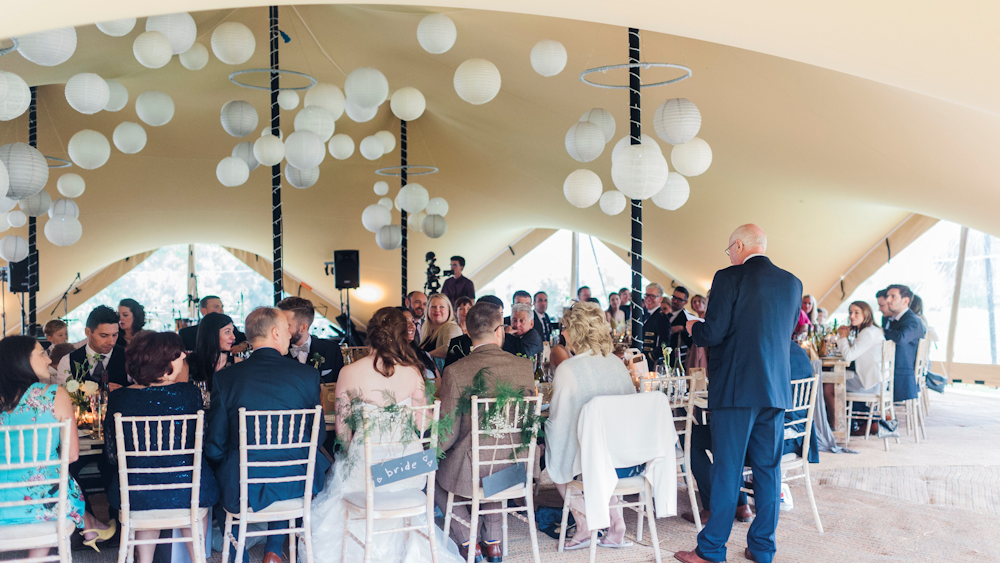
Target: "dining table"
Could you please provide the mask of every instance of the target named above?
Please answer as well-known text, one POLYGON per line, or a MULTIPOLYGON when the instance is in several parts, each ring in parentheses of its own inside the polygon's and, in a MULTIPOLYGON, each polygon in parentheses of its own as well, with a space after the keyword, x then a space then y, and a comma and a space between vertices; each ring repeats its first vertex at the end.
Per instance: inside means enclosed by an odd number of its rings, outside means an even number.
MULTIPOLYGON (((846 443, 850 431, 847 419, 846 384, 847 377, 846 373, 849 362, 838 356, 820 357, 824 369, 822 379, 823 385, 832 384, 834 391, 833 421, 831 427, 836 443, 846 443)), ((824 400, 824 394, 821 388, 818 392, 817 401, 824 400)))

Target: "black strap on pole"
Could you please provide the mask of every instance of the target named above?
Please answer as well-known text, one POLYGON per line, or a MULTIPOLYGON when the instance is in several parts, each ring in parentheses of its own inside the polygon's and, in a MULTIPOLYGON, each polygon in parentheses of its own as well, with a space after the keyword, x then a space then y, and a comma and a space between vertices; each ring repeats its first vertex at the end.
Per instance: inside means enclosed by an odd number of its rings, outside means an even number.
MULTIPOLYGON (((280 163, 272 166, 272 231, 273 253, 273 281, 274 301, 275 305, 282 299, 283 279, 282 256, 282 226, 281 179, 280 163)), ((278 104, 279 84, 279 73, 275 72, 279 67, 278 53, 280 33, 278 29, 278 7, 272 5, 269 9, 270 39, 270 72, 271 132, 275 137, 279 135, 279 121, 280 109, 278 104)))
MULTIPOLYGON (((631 204, 631 236, 632 300, 632 332, 633 346, 641 350, 643 342, 643 336, 642 273, 642 200, 632 199, 631 204)), ((637 145, 641 144, 641 112, 640 75, 638 67, 632 67, 629 71, 630 136, 630 145, 637 145)), ((640 54, 640 42, 639 29, 629 28, 628 32, 629 46, 629 63, 638 63, 640 54)))
MULTIPOLYGON (((22 333, 28 334, 28 328, 36 324, 37 320, 36 311, 36 294, 38 287, 38 254, 36 244, 37 218, 31 215, 28 219, 28 283, 29 287, 28 306, 28 327, 22 326, 22 333)), ((37 121, 36 86, 31 86, 30 91, 31 98, 29 108, 29 145, 37 150, 37 121)))
MULTIPOLYGON (((402 305, 406 306, 406 296, 408 292, 408 249, 407 212, 403 209, 401 212, 401 271, 402 293, 402 305)), ((407 186, 407 121, 401 120, 400 132, 401 184, 401 188, 407 186)))

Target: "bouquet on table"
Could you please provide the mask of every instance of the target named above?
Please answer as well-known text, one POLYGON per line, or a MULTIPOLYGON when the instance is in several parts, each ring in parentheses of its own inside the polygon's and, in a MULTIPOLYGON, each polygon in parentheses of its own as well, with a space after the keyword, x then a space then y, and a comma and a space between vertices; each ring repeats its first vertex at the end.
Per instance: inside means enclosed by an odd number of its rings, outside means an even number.
MULTIPOLYGON (((73 367, 71 374, 63 384, 77 410, 76 415, 78 426, 89 425, 99 432, 102 421, 103 407, 105 402, 99 383, 85 378, 89 372, 86 365, 78 362, 73 367)), ((91 362, 101 362, 100 356, 95 354, 87 359, 91 362)))

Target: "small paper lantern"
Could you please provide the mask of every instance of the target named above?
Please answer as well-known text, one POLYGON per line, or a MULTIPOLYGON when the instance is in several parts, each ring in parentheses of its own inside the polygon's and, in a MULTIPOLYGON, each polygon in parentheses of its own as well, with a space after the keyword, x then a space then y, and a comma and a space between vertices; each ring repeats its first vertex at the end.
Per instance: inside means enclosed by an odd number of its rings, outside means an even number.
POLYGON ((605 143, 610 142, 613 138, 616 128, 616 124, 613 115, 609 112, 601 108, 595 108, 586 112, 581 116, 580 121, 585 121, 593 123, 600 127, 604 135, 605 143))
POLYGON ((9 235, 0 239, 0 257, 10 263, 23 261, 28 255, 28 245, 26 240, 22 237, 14 235, 9 235))
POLYGON ((408 230, 415 232, 423 232, 423 222, 427 215, 423 211, 415 214, 409 214, 407 218, 407 224, 408 230))
POLYGON ((76 198, 83 194, 85 190, 85 182, 83 178, 77 174, 73 173, 66 173, 59 177, 57 184, 57 189, 61 195, 67 198, 76 198))
POLYGON ((686 143, 675 146, 671 152, 671 161, 676 171, 684 176, 688 177, 697 176, 705 172, 710 166, 712 162, 712 152, 709 144, 699 137, 695 137, 686 143))
POLYGON ((133 52, 137 61, 144 66, 151 69, 156 69, 161 68, 169 62, 172 56, 172 50, 170 42, 164 34, 157 31, 146 31, 138 36, 133 43, 133 52))
POLYGON ((613 161, 611 170, 613 183, 628 199, 648 199, 662 189, 666 181, 668 173, 667 163, 658 147, 650 145, 630 145, 623 150, 617 159, 613 161))
POLYGON ((236 22, 224 22, 216 27, 211 36, 211 43, 212 51, 219 60, 228 65, 237 65, 245 63, 252 57, 256 45, 253 33, 246 25, 236 22))
POLYGON ((18 202, 17 200, 3 196, 0 196, 0 212, 6 213, 10 211, 16 207, 18 202))
POLYGON ((231 156, 239 158, 245 161, 249 171, 255 170, 260 164, 254 156, 254 143, 247 141, 239 143, 235 146, 231 154, 231 156))
POLYGON ((432 239, 436 239, 439 238, 445 234, 447 230, 447 223, 444 217, 437 215, 427 215, 422 224, 422 232, 432 239))
POLYGON ((19 208, 30 217, 38 217, 44 215, 49 211, 52 201, 51 197, 46 191, 42 190, 36 194, 23 199, 18 202, 19 208))
POLYGON ((603 185, 599 176, 592 171, 585 169, 579 169, 570 173, 565 180, 563 186, 564 195, 569 203, 579 208, 587 208, 598 202, 601 196, 603 185))
POLYGON ((426 101, 422 93, 414 87, 404 87, 393 93, 390 102, 390 108, 393 114, 399 119, 405 121, 412 121, 418 119, 424 112, 426 108, 426 101))
POLYGON ((587 121, 579 121, 570 127, 565 137, 565 147, 569 155, 574 159, 581 162, 591 162, 600 156, 605 146, 605 137, 600 125, 587 121))
POLYGON ((329 153, 336 159, 340 160, 344 160, 350 157, 354 152, 355 148, 355 144, 351 137, 345 134, 335 134, 330 140, 328 146, 329 153))
POLYGON ((427 204, 425 210, 427 214, 434 215, 446 216, 449 210, 449 206, 446 200, 440 197, 430 198, 427 204))
POLYGON ((298 105, 300 101, 299 95, 296 91, 288 90, 281 90, 278 95, 278 104, 280 108, 287 111, 294 110, 298 105))
POLYGON ((361 108, 348 99, 345 102, 345 112, 351 120, 357 123, 362 123, 367 122, 373 119, 377 113, 378 109, 378 106, 370 108, 361 108))
POLYGON ((74 27, 68 27, 39 32, 23 36, 17 38, 19 45, 17 50, 25 59, 42 66, 56 66, 66 61, 74 54, 77 44, 77 35, 74 27))
POLYGON ((19 228, 23 226, 27 223, 27 215, 23 211, 17 210, 13 210, 15 211, 10 211, 7 215, 8 224, 14 228, 19 228))
POLYGON ((184 67, 189 70, 200 70, 206 66, 209 60, 208 49, 201 43, 196 42, 187 50, 179 55, 179 60, 184 67))
POLYGON ((115 112, 119 111, 127 105, 129 98, 128 92, 125 86, 116 80, 108 80, 105 81, 109 89, 109 100, 103 109, 106 111, 115 112))
POLYGON ((426 208, 429 201, 429 195, 426 189, 421 185, 417 183, 411 183, 401 188, 396 197, 395 204, 399 209, 408 213, 416 213, 422 211, 426 208))
POLYGON ((379 247, 384 250, 394 250, 400 247, 402 242, 401 225, 384 225, 376 232, 376 242, 379 247))
POLYGON ((114 37, 121 37, 129 34, 134 29, 136 22, 136 18, 125 18, 123 19, 114 20, 103 22, 99 22, 95 24, 97 28, 105 34, 114 37))
POLYGON ((104 135, 94 130, 85 129, 78 132, 72 136, 68 144, 68 152, 73 163, 86 170, 94 170, 104 165, 110 157, 110 144, 104 135))
POLYGON ((165 35, 169 41, 173 54, 178 55, 189 50, 195 42, 197 31, 196 23, 190 14, 184 12, 174 14, 151 16, 147 18, 145 27, 146 31, 156 31, 165 35))
POLYGON ((492 100, 499 93, 501 86, 501 76, 496 66, 491 62, 484 59, 473 58, 465 61, 456 69, 453 81, 456 92, 465 101, 474 105, 484 104, 492 100))
POLYGON ((666 99, 657 109, 654 115, 654 129, 659 138, 668 143, 675 145, 687 143, 697 135, 700 129, 702 118, 699 110, 694 103, 685 98, 666 99))
POLYGON ((677 172, 670 172, 666 183, 663 188, 656 194, 652 198, 653 203, 659 207, 671 211, 676 210, 683 206, 689 198, 690 192, 690 187, 686 178, 677 172))
POLYGON ((306 91, 304 102, 304 106, 318 106, 327 110, 336 121, 342 116, 345 110, 345 97, 340 88, 335 85, 324 83, 319 83, 306 91))
POLYGON ((235 187, 243 184, 249 179, 249 169, 245 161, 237 157, 230 156, 223 158, 217 166, 216 173, 218 179, 225 187, 235 187))
POLYGON ((0 71, 0 121, 10 121, 22 115, 29 108, 31 97, 30 88, 24 80, 14 73, 4 71, 0 71))
MULTIPOLYGON (((261 136, 267 136, 272 134, 272 129, 270 125, 261 130, 261 136)), ((283 131, 279 129, 278 132, 278 138, 283 141, 284 141, 283 131)))
POLYGON ((141 94, 137 97, 135 107, 138 117, 145 123, 151 126, 161 126, 167 124, 172 118, 174 114, 174 104, 171 97, 165 93, 157 91, 149 91, 141 94))
POLYGON ((4 232, 10 229, 9 223, 7 219, 8 212, 0 212, 0 232, 4 232))
POLYGON ((0 160, 6 169, 8 177, 8 188, 6 192, 6 197, 17 200, 36 194, 43 189, 48 179, 49 169, 45 158, 38 150, 25 143, 14 143, 0 146, 0 160))
POLYGON ((552 40, 542 40, 533 47, 530 54, 530 61, 533 69, 542 76, 549 77, 559 74, 565 67, 567 63, 567 52, 564 46, 560 42, 552 40))
POLYGON ((345 81, 344 92, 347 100, 351 101, 360 108, 370 109, 378 106, 388 97, 388 83, 384 75, 376 69, 367 67, 354 69, 347 77, 345 81))
POLYGON ((603 193, 598 201, 601 209, 605 214, 613 216, 621 213, 627 207, 627 198, 619 190, 612 190, 603 193))
POLYGON ((82 237, 82 226, 79 219, 64 215, 52 218, 47 221, 44 230, 45 237, 53 244, 62 247, 69 246, 77 242, 82 237))
POLYGON ((384 181, 379 181, 374 184, 374 192, 376 195, 383 196, 387 194, 389 190, 388 182, 384 181))
POLYGON ((65 87, 65 96, 70 106, 78 112, 89 115, 94 114, 102 110, 110 100, 110 88, 103 78, 93 73, 79 73, 70 78, 65 87))
POLYGON ((125 154, 135 154, 141 151, 147 143, 147 134, 140 124, 132 122, 123 122, 115 128, 113 135, 113 141, 118 150, 125 154))
POLYGON ((362 215, 362 223, 365 229, 371 232, 375 233, 382 227, 391 223, 391 212, 383 206, 376 203, 366 207, 362 215))
MULTIPOLYGON (((631 137, 627 135, 617 142, 613 148, 612 153, 612 163, 616 160, 619 154, 627 147, 631 145, 631 137)), ((655 139, 648 135, 643 133, 640 138, 642 145, 656 146, 659 151, 659 146, 655 139)))
MULTIPOLYGON (((0 162, 0 193, 7 194, 9 187, 9 177, 6 171, 6 167, 0 162)), ((6 195, 0 196, 0 212, 6 212, 13 208, 16 205, 17 201, 6 197, 6 195)))
POLYGON ((312 186, 318 181, 320 173, 318 166, 304 169, 300 169, 295 167, 290 164, 286 164, 284 171, 285 177, 290 185, 298 189, 306 189, 312 186))
POLYGON ((378 204, 383 206, 387 208, 390 212, 394 206, 393 200, 387 197, 383 197, 379 199, 378 204))
POLYGON ((386 130, 378 131, 374 136, 382 142, 384 149, 383 154, 387 154, 392 152, 396 145, 396 140, 394 135, 390 132, 386 130))
POLYGON ((268 166, 278 165, 285 156, 285 146, 281 139, 272 135, 264 135, 254 143, 253 154, 259 163, 268 166))
POLYGON ((457 36, 457 30, 453 21, 447 16, 443 14, 430 14, 421 19, 418 25, 417 32, 418 42, 423 49, 432 54, 440 54, 448 51, 455 43, 457 36))
POLYGON ((248 102, 241 100, 228 101, 222 108, 221 113, 221 124, 225 131, 232 136, 237 137, 243 137, 253 132, 257 127, 259 118, 256 109, 248 102))
POLYGON ((376 136, 372 135, 363 139, 360 144, 360 151, 363 157, 369 160, 377 160, 383 156, 385 148, 381 141, 376 136))
POLYGON ((305 130, 313 132, 319 139, 324 144, 331 138, 335 131, 335 121, 332 115, 324 108, 320 106, 307 106, 299 111, 294 120, 294 131, 305 130))
POLYGON ((307 169, 320 166, 325 157, 326 151, 323 143, 314 132, 306 130, 302 130, 291 133, 285 142, 285 158, 291 166, 301 169, 307 169))
POLYGON ((57 216, 68 216, 74 218, 79 218, 79 206, 71 199, 56 199, 51 204, 48 211, 49 218, 53 218, 57 216))

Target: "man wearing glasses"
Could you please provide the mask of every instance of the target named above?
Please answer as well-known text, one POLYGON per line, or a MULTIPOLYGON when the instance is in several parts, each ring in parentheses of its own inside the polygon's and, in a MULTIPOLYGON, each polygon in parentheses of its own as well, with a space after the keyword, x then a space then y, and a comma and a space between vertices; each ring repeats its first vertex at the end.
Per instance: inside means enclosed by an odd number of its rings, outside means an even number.
POLYGON ((661 306, 663 298, 663 287, 659 284, 654 282, 647 286, 643 299, 644 312, 643 331, 643 352, 652 367, 663 357, 661 344, 669 342, 670 334, 670 321, 662 310, 661 306))
POLYGON ((680 286, 674 289, 670 304, 670 312, 666 314, 670 329, 669 346, 674 350, 672 354, 673 360, 685 365, 688 348, 690 344, 690 337, 686 331, 687 321, 697 317, 684 310, 689 300, 689 292, 685 287, 680 286))

